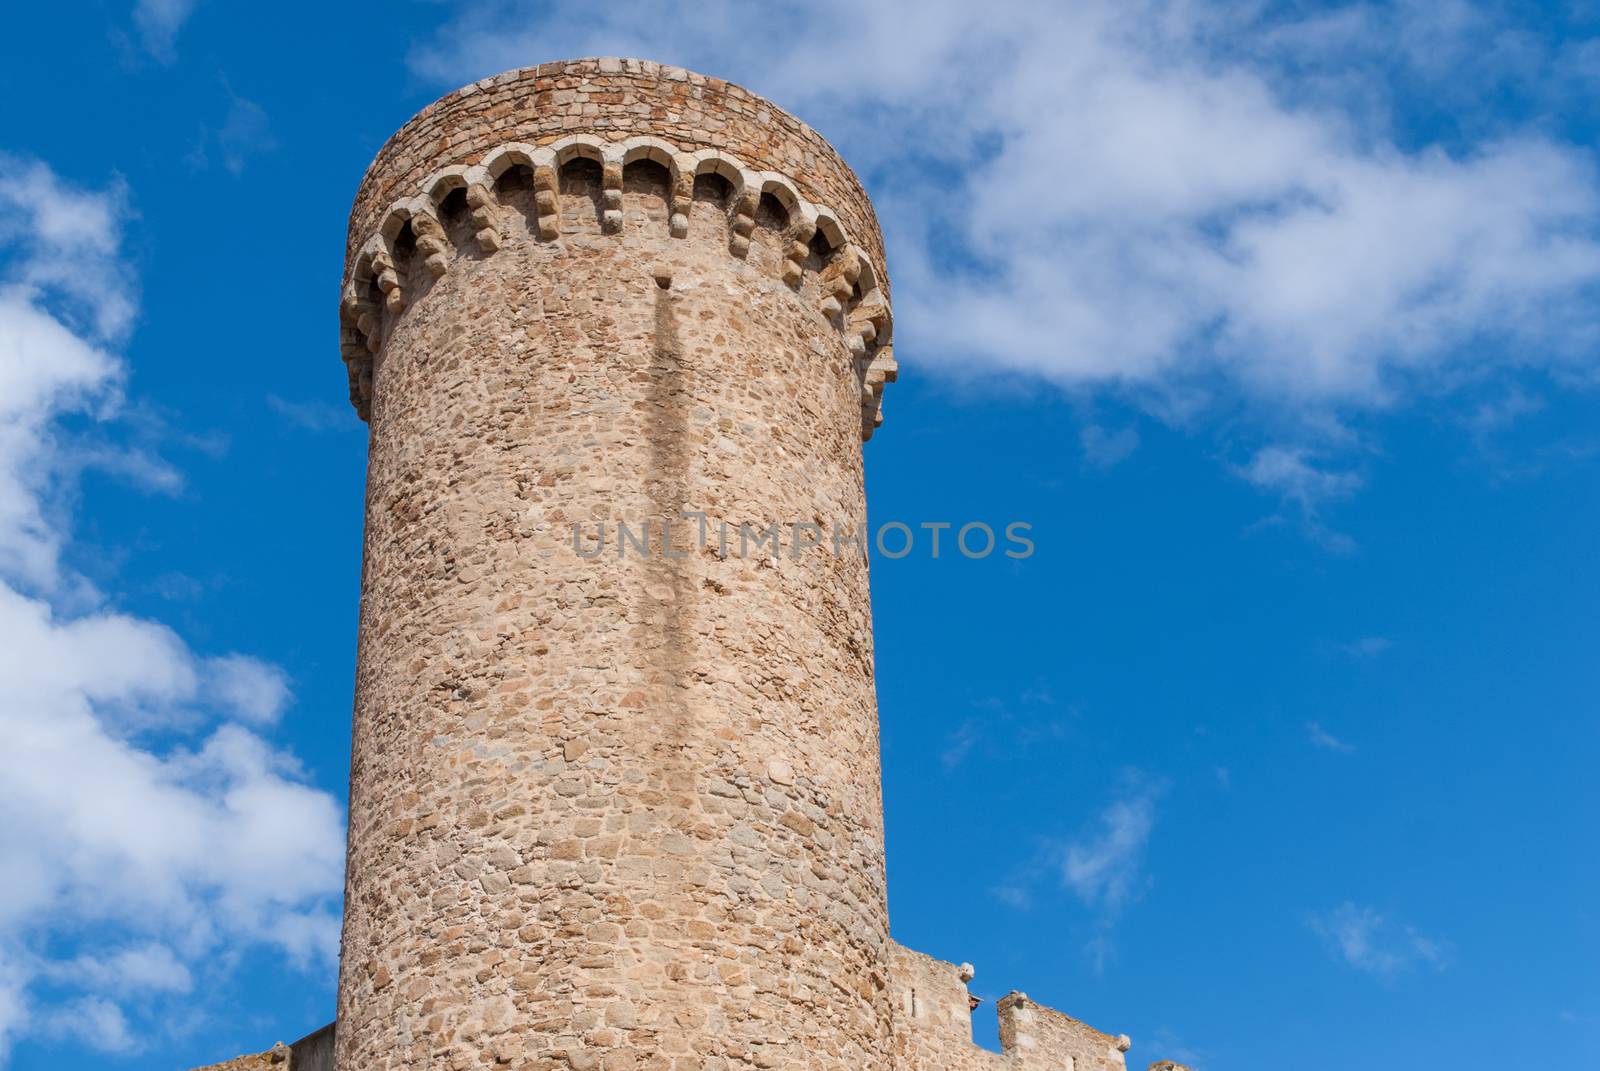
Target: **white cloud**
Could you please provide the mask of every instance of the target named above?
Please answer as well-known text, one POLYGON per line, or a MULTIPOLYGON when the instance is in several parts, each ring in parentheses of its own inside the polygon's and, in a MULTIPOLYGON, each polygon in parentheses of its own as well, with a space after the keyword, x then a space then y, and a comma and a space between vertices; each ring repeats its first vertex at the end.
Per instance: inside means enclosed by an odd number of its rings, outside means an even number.
POLYGON ((1213 408, 1229 419, 1243 406, 1266 447, 1249 466, 1262 490, 1291 496, 1352 491, 1357 481, 1334 465, 1312 474, 1308 448, 1349 449, 1348 421, 1392 410, 1414 397, 1533 368, 1594 373, 1600 255, 1600 188, 1591 154, 1539 131, 1471 121, 1493 92, 1476 93, 1430 57, 1445 48, 1502 82, 1532 85, 1540 61, 1484 12, 1459 2, 1442 23, 1435 6, 1400 5, 1396 14, 1363 7, 1293 19, 1260 7, 1188 0, 1098 0, 1056 5, 1006 0, 978 6, 946 0, 861 5, 842 0, 764 5, 481 1, 462 4, 412 57, 413 70, 443 87, 554 56, 635 53, 738 79, 816 123, 869 179, 889 235, 902 360, 974 380, 1020 374, 1071 388, 1119 391, 1169 419, 1213 408), (1391 95, 1440 90, 1461 107, 1459 140, 1447 146, 1414 143, 1394 128, 1391 95))
POLYGON ((348 405, 339 405, 322 400, 296 401, 269 394, 266 399, 269 409, 289 423, 309 431, 318 432, 333 430, 348 430, 352 429, 352 414, 348 405))
POLYGON ((1145 849, 1155 823, 1157 790, 1136 780, 1123 795, 1113 801, 1101 812, 1093 830, 1063 846, 1060 874, 1064 883, 1086 904, 1113 916, 1143 891, 1145 879, 1143 865, 1145 849))
POLYGON ((1312 916, 1309 925, 1325 942, 1336 959, 1350 967, 1383 979, 1389 979, 1410 968, 1426 965, 1440 970, 1447 964, 1448 954, 1443 943, 1423 936, 1410 926, 1392 921, 1370 907, 1362 907, 1347 901, 1330 911, 1312 916))
POLYGON ((217 134, 217 142, 222 154, 224 166, 235 175, 242 172, 248 157, 271 151, 277 145, 266 111, 253 101, 233 96, 225 122, 217 134))
POLYGON ((41 1023, 42 1032, 51 1037, 74 1040, 93 1050, 110 1054, 124 1054, 132 1051, 138 1046, 121 1007, 113 1001, 96 997, 84 997, 73 1000, 54 1009, 44 1016, 41 1023))
POLYGON ((1033 900, 1032 893, 1026 885, 1004 883, 991 887, 990 893, 1007 906, 1016 910, 1029 910, 1032 906, 1033 900))
POLYGON ((1254 486, 1273 493, 1294 510, 1307 534, 1332 552, 1347 553, 1356 549, 1351 538, 1328 527, 1322 519, 1325 505, 1351 496, 1362 484, 1361 475, 1351 471, 1336 471, 1322 466, 1307 448, 1275 444, 1260 448, 1244 466, 1235 469, 1237 474, 1254 486))
POLYGON ((159 943, 152 942, 122 949, 109 956, 82 955, 71 961, 51 966, 46 974, 53 979, 76 984, 95 992, 129 995, 157 992, 189 993, 193 984, 191 972, 168 947, 159 943))
POLYGON ((108 354, 75 334, 34 303, 27 289, 15 286, 0 289, 0 574, 16 577, 35 587, 54 586, 62 536, 47 517, 48 479, 56 474, 47 467, 53 448, 51 420, 59 413, 86 408, 111 390, 118 367, 108 354))
POLYGON ((981 738, 981 727, 975 719, 967 719, 946 737, 945 747, 940 756, 941 763, 946 770, 953 770, 961 764, 981 738))
POLYGON ((1112 797, 1076 837, 1043 837, 1034 856, 988 888, 991 895, 1013 910, 1030 910, 1044 887, 1058 887, 1071 893, 1085 906, 1088 934, 1083 947, 1087 958, 1098 972, 1116 956, 1115 927, 1123 912, 1143 894, 1151 883, 1144 861, 1157 818, 1157 803, 1166 785, 1135 770, 1124 771, 1112 797))
POLYGON ((279 668, 248 656, 234 654, 212 659, 206 664, 209 693, 215 702, 245 721, 256 724, 270 724, 276 721, 291 699, 287 675, 279 668))
POLYGON ((1352 754, 1357 749, 1352 745, 1336 737, 1317 722, 1311 722, 1306 725, 1306 730, 1308 738, 1313 745, 1320 748, 1343 754, 1352 754))
POLYGON ((1387 638, 1379 636, 1365 636, 1349 643, 1341 644, 1339 649, 1345 654, 1355 659, 1362 660, 1370 660, 1375 659, 1387 652, 1392 646, 1392 641, 1387 638))
POLYGON ((175 45, 177 34, 194 9, 198 0, 137 0, 133 11, 134 22, 148 51, 163 63, 171 63, 175 58, 175 45))
POLYGON ((1348 496, 1361 486, 1361 478, 1352 472, 1334 472, 1318 467, 1305 449, 1274 445, 1261 448, 1240 471, 1240 475, 1253 485, 1278 492, 1283 498, 1308 510, 1314 510, 1324 502, 1348 496))
MULTIPOLYGON (((46 165, 0 153, 0 247, 14 254, 7 266, 7 299, 13 310, 19 301, 52 300, 52 310, 69 326, 83 325, 100 340, 119 338, 132 326, 136 305, 131 273, 119 256, 122 219, 126 213, 125 194, 119 182, 104 192, 84 192, 62 183, 46 165)), ((61 379, 65 384, 82 383, 82 360, 73 363, 79 374, 61 379)), ((26 352, 19 349, 8 355, 34 367, 26 352)), ((66 348, 64 339, 51 338, 51 346, 66 348)))
POLYGON ((1080 428, 1080 442, 1086 466, 1090 468, 1103 470, 1113 467, 1133 454, 1140 442, 1139 434, 1133 427, 1126 427, 1110 430, 1097 424, 1089 423, 1080 428))
POLYGON ((128 272, 116 259, 123 196, 72 190, 42 165, 0 157, 0 256, 7 281, 0 289, 0 636, 0 739, 0 852, 7 874, 0 886, 0 1060, 12 1040, 28 1031, 120 1052, 138 1047, 139 1021, 157 1001, 190 993, 197 962, 216 963, 218 949, 265 943, 303 960, 330 961, 337 942, 336 905, 342 870, 342 816, 334 797, 307 784, 295 760, 250 729, 275 720, 290 697, 283 671, 245 655, 201 656, 163 623, 122 613, 62 564, 71 518, 63 507, 85 448, 63 431, 59 416, 81 412, 108 426, 117 413, 125 367, 113 351, 135 312, 128 272), (84 272, 64 275, 59 265, 76 257, 84 272), (141 736, 153 727, 163 728, 160 747, 141 736), (33 990, 46 981, 55 996, 48 1002, 33 990), (73 945, 92 932, 93 951, 73 945))

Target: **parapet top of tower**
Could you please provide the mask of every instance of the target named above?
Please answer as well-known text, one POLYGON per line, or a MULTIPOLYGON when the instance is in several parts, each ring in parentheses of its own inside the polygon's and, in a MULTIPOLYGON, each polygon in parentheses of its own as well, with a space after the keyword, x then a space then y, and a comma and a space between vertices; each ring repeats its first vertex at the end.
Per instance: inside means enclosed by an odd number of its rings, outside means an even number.
POLYGON ((667 168, 671 176, 671 237, 685 237, 695 176, 713 172, 730 184, 728 249, 743 258, 762 197, 774 197, 787 213, 790 249, 782 281, 800 293, 807 264, 816 269, 816 249, 826 251, 814 290, 822 313, 842 331, 862 377, 864 436, 879 421, 882 385, 896 376, 881 234, 873 208, 856 175, 825 140, 805 123, 738 85, 668 65, 632 59, 591 58, 520 68, 464 87, 423 109, 388 140, 365 173, 351 214, 342 302, 352 401, 365 418, 370 402, 371 356, 381 348, 386 327, 409 303, 413 288, 396 267, 396 246, 414 247, 433 277, 443 276, 455 256, 492 254, 502 239, 496 225, 495 183, 506 170, 519 166, 531 169, 539 206, 538 237, 559 240, 560 215, 556 202, 562 166, 582 157, 603 167, 606 231, 621 230, 622 169, 643 158, 667 168), (438 220, 453 194, 470 213, 475 249, 453 248, 438 220))

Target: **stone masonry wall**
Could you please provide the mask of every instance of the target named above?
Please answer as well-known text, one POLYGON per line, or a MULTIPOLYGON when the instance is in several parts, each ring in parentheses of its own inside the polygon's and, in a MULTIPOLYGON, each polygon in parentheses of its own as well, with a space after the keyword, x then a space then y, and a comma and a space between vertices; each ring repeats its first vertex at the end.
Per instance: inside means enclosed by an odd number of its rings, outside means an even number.
POLYGON ((972 968, 962 968, 892 944, 891 993, 896 1071, 1125 1071, 1125 1054, 1130 1044, 1126 1037, 1114 1037, 1014 992, 1001 999, 997 1005, 1002 1053, 986 1050, 973 1044, 972 1017, 974 1013, 966 983, 972 968))
MULTIPOLYGON (((648 152, 633 160, 600 147, 597 155, 523 155, 498 174, 473 173, 454 209, 445 196, 358 244, 348 280, 365 285, 346 321, 372 352, 367 517, 336 1052, 341 1071, 509 1066, 527 1071, 719 1071, 749 1067, 857 1071, 889 1067, 888 943, 867 563, 859 553, 739 551, 739 523, 863 527, 861 347, 872 334, 848 330, 861 287, 839 288, 841 250, 798 241, 802 213, 719 168, 688 172, 648 152), (649 530, 648 549, 618 550, 617 525, 649 530), (705 511, 712 539, 702 547, 683 511, 705 511), (719 547, 718 522, 732 525, 734 543, 719 547)), ((731 111, 710 128, 763 130, 768 160, 811 158, 814 183, 866 204, 851 176, 789 121, 731 111)), ((440 154, 388 171, 405 149, 386 150, 358 201, 358 217, 412 179, 492 133, 468 122, 463 140, 401 136, 440 154)), ((686 82, 663 74, 604 104, 603 115, 672 108, 686 82)), ((455 96, 426 113, 436 119, 473 96, 455 96)), ((536 81, 508 82, 538 100, 536 81)), ((563 115, 567 128, 597 115, 563 115)))

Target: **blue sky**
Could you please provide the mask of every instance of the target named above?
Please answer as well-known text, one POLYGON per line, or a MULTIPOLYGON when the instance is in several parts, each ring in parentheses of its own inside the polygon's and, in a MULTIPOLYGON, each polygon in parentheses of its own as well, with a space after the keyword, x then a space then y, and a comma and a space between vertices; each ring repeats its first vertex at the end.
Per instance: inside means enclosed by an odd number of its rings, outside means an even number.
POLYGON ((974 990, 992 998, 1014 988, 1135 1041, 1130 1066, 1172 1056, 1209 1071, 1357 1065, 1580 1064, 1600 1053, 1600 864, 1596 864, 1600 438, 1596 392, 1600 218, 1594 103, 1600 88, 1600 8, 1503 4, 926 3, 850 5, 418 3, 368 6, 105 0, 9 12, 0 71, 0 681, 0 994, 0 1066, 189 1068, 303 1034, 331 1017, 360 543, 365 430, 345 404, 335 316, 346 214, 361 172, 388 133, 442 92, 507 67, 584 54, 641 54, 742 81, 817 125, 860 170, 886 224, 902 374, 865 456, 875 520, 1031 522, 1033 558, 877 560, 873 573, 893 930, 903 944, 978 967, 974 990))

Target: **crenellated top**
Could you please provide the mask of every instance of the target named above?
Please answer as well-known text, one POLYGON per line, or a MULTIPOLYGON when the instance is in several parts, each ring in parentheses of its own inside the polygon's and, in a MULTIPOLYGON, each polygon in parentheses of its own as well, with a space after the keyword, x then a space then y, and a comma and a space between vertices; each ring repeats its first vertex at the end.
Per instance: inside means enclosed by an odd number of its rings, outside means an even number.
POLYGON ((416 190, 425 177, 446 166, 480 164, 495 147, 515 143, 548 146, 573 134, 586 133, 606 142, 642 135, 663 138, 686 151, 714 149, 735 155, 757 170, 771 170, 791 177, 806 200, 831 206, 881 276, 884 265, 881 236, 872 204, 854 172, 820 134, 785 110, 735 84, 674 66, 638 59, 592 58, 545 63, 509 71, 468 85, 423 108, 388 139, 364 174, 351 212, 347 259, 367 240, 394 199, 416 190))
POLYGON ((632 165, 648 162, 666 171, 667 235, 680 240, 689 236, 698 178, 716 175, 728 189, 723 205, 728 255, 745 260, 763 201, 771 200, 783 251, 777 272, 782 284, 807 301, 841 333, 860 380, 863 439, 881 422, 883 386, 896 378, 888 287, 869 252, 856 243, 837 211, 806 199, 797 181, 777 171, 757 169, 725 150, 682 146, 652 134, 609 140, 593 134, 570 134, 543 145, 515 141, 488 149, 477 163, 445 165, 422 178, 413 192, 392 202, 375 217, 374 230, 350 251, 341 297, 342 349, 349 376, 351 399, 364 420, 370 413, 373 358, 406 308, 465 256, 489 256, 500 250, 513 207, 502 196, 503 179, 516 168, 532 188, 532 209, 525 232, 532 241, 554 242, 562 239, 562 172, 581 160, 598 166, 600 230, 608 235, 622 233, 624 177, 632 165))
MULTIPOLYGON (((897 1071, 1127 1071, 1126 1056, 1133 1044, 1126 1035, 1111 1035, 1013 991, 996 1001, 1001 1051, 984 1050, 973 1043, 973 1016, 982 1000, 971 995, 968 986, 976 973, 970 964, 954 965, 894 943, 891 949, 890 982, 897 1071)), ((1181 1064, 1158 1060, 1149 1071, 1189 1071, 1181 1064)))

